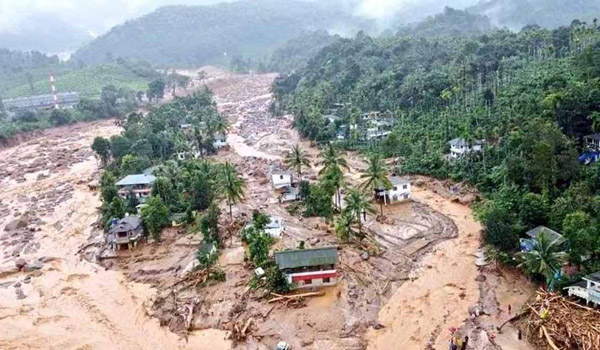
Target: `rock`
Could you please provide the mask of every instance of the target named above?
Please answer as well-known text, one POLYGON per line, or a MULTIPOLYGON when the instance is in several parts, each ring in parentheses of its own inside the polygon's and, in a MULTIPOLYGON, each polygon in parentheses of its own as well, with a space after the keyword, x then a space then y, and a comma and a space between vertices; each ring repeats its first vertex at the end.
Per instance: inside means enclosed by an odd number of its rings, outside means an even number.
POLYGON ((484 314, 484 311, 482 305, 478 304, 471 306, 468 309, 469 314, 475 316, 475 317, 479 317, 480 315, 484 314))
POLYGON ((23 268, 26 264, 26 263, 25 259, 21 258, 17 260, 16 260, 15 264, 16 266, 19 270, 23 268))
POLYGON ((41 270, 35 270, 37 271, 33 271, 30 275, 32 277, 39 277, 43 275, 41 274, 43 274, 41 270))
POLYGON ((467 195, 460 197, 459 202, 462 204, 468 205, 471 204, 477 200, 477 196, 473 194, 467 194, 467 195))
POLYGON ((369 253, 365 251, 360 254, 361 259, 364 261, 368 260, 370 257, 369 253))
POLYGON ((22 216, 20 219, 16 219, 10 222, 6 225, 4 230, 7 231, 11 231, 22 228, 26 228, 27 226, 27 222, 22 216))
POLYGON ((385 328, 385 326, 379 323, 375 323, 372 327, 373 327, 373 329, 377 330, 385 328))
POLYGON ((31 272, 33 271, 42 269, 43 265, 42 263, 38 261, 33 261, 35 262, 28 263, 25 265, 24 270, 26 272, 31 272))
POLYGON ((21 288, 17 288, 15 291, 17 296, 17 299, 20 300, 25 299, 26 297, 26 296, 21 288))
POLYGON ((306 339, 301 339, 300 344, 303 348, 304 347, 308 346, 314 343, 314 338, 309 336, 310 337, 304 338, 306 339))
POLYGON ((23 281, 23 283, 28 284, 31 282, 31 276, 26 276, 23 281))
POLYGON ((477 276, 475 280, 475 281, 480 282, 485 282, 487 278, 486 277, 486 276, 481 274, 477 276))

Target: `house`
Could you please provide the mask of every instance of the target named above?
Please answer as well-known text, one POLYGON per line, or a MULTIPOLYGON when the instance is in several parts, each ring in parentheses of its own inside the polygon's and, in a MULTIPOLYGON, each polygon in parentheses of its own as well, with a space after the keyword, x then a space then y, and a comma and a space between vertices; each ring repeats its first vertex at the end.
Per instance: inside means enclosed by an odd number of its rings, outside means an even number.
POLYGON ((448 142, 450 143, 450 158, 455 159, 459 158, 474 152, 481 152, 483 146, 484 140, 476 140, 470 143, 466 140, 462 138, 456 138, 448 142))
POLYGON ((177 155, 177 159, 180 161, 184 161, 188 159, 197 159, 201 157, 201 156, 200 152, 196 151, 186 151, 182 152, 178 152, 177 155))
POLYGON ((213 147, 218 150, 224 147, 228 146, 226 135, 223 133, 215 133, 213 143, 213 147))
POLYGON ((596 305, 596 306, 600 305, 600 271, 583 277, 583 281, 571 286, 565 288, 568 292, 568 296, 575 296, 585 300, 587 304, 592 303, 596 305))
POLYGON ((193 125, 191 124, 181 124, 180 127, 181 130, 184 134, 189 135, 193 132, 193 125))
POLYGON ((584 145, 585 149, 593 151, 600 151, 600 133, 595 133, 597 134, 593 134, 584 136, 584 145))
POLYGON ((292 187, 293 176, 291 172, 284 171, 278 170, 274 170, 271 175, 273 186, 276 189, 282 189, 288 187, 292 187))
POLYGON ((290 187, 285 187, 283 192, 280 197, 280 203, 290 202, 292 201, 296 201, 300 199, 300 193, 299 189, 300 188, 288 186, 290 187))
POLYGON ((325 247, 320 248, 275 252, 275 260, 278 267, 286 276, 288 281, 292 286, 292 288, 305 288, 327 286, 331 286, 337 284, 338 273, 336 269, 336 265, 338 261, 338 255, 337 248, 333 247, 325 247))
POLYGON ((128 216, 120 220, 114 222, 110 227, 107 241, 112 246, 113 250, 118 250, 122 248, 132 249, 136 246, 138 241, 143 237, 143 227, 141 217, 137 216, 128 216))
POLYGON ((285 229, 283 222, 283 219, 280 217, 271 216, 270 219, 271 220, 265 227, 265 232, 271 236, 273 238, 280 239, 285 229))
POLYGON ((125 199, 129 197, 130 193, 133 193, 140 202, 144 202, 151 193, 152 185, 156 179, 155 176, 148 174, 136 174, 132 175, 129 175, 117 182, 116 185, 118 189, 118 194, 121 198, 125 199))
POLYGON ((376 191, 376 195, 380 201, 382 201, 386 204, 403 201, 407 201, 411 199, 411 185, 410 180, 405 178, 393 175, 389 179, 392 185, 392 187, 388 190, 381 188, 376 191))
POLYGON ((217 253, 217 247, 212 243, 202 242, 199 247, 198 252, 198 254, 207 256, 209 257, 217 253))
POLYGON ((520 246, 522 251, 532 251, 534 242, 542 233, 547 235, 550 241, 551 242, 555 240, 563 237, 561 234, 551 229, 544 226, 539 226, 524 233, 530 238, 520 239, 520 246))

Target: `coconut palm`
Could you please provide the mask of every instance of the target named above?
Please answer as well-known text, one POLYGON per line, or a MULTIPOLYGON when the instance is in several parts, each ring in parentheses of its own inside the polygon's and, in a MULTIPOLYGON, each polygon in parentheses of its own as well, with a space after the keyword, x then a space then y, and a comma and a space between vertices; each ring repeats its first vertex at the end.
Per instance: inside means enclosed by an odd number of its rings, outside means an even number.
POLYGON ((547 232, 543 231, 533 240, 533 247, 531 251, 519 253, 518 258, 522 261, 519 265, 528 273, 533 276, 537 276, 544 277, 547 285, 550 286, 554 280, 555 274, 560 270, 562 265, 567 259, 568 255, 563 250, 563 245, 565 240, 562 236, 552 240, 547 232))
POLYGON ((335 225, 335 232, 339 239, 345 242, 349 240, 354 233, 353 226, 356 222, 355 217, 349 212, 345 212, 336 219, 335 225))
POLYGON ((359 189, 353 188, 347 189, 347 191, 345 212, 352 216, 356 218, 356 223, 357 221, 359 231, 358 234, 361 239, 363 237, 362 226, 363 218, 368 213, 373 214, 376 212, 371 205, 371 201, 367 195, 359 189))
MULTIPOLYGON (((360 187, 364 190, 369 189, 375 195, 376 191, 381 189, 388 190, 393 186, 388 178, 389 173, 388 172, 383 161, 379 155, 372 155, 368 160, 368 166, 365 172, 360 176, 364 180, 360 187)), ((384 203, 380 202, 380 212, 383 217, 383 204, 384 203)))
POLYGON ((287 154, 284 160, 284 163, 287 169, 293 169, 297 172, 299 182, 301 179, 302 171, 302 167, 305 166, 307 167, 310 166, 310 161, 304 151, 299 145, 294 145, 287 154))
POLYGON ((238 175, 236 170, 232 164, 227 162, 222 166, 220 177, 221 175, 220 183, 223 193, 229 207, 229 212, 231 220, 233 218, 232 213, 232 206, 236 203, 241 201, 244 197, 244 192, 246 184, 243 178, 238 175))
POLYGON ((336 206, 339 208, 341 204, 340 188, 344 185, 344 176, 341 168, 348 168, 347 162, 337 147, 332 144, 325 150, 319 154, 322 159, 323 168, 319 171, 319 175, 322 175, 329 183, 335 187, 336 191, 336 206))

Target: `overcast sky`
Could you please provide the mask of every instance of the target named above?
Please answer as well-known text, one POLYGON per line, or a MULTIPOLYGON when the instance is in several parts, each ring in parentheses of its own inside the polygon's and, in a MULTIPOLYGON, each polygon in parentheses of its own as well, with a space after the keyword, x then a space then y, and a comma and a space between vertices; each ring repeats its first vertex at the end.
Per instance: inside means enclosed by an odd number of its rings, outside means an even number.
POLYGON ((98 35, 115 25, 150 12, 160 6, 181 4, 190 5, 210 4, 223 1, 217 0, 0 0, 0 31, 17 31, 22 23, 32 16, 38 16, 42 14, 52 16, 81 28, 88 29, 98 35))

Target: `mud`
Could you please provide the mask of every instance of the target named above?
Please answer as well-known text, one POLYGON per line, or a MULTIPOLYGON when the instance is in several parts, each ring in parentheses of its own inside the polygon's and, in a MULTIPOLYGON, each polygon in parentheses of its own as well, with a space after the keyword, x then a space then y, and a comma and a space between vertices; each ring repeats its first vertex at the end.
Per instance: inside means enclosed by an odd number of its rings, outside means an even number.
MULTIPOLYGON (((0 348, 65 349, 273 349, 278 341, 285 340, 296 349, 386 349, 392 347, 406 349, 445 348, 448 337, 447 327, 462 326, 469 332, 468 308, 482 300, 482 290, 494 290, 487 300, 497 308, 486 327, 490 329, 502 317, 501 306, 520 284, 506 288, 508 278, 488 279, 488 286, 475 281, 480 272, 473 262, 479 247, 479 226, 460 199, 473 192, 457 190, 453 197, 441 190, 448 187, 420 178, 414 192, 414 202, 386 206, 383 221, 369 216, 364 224, 371 237, 360 245, 340 245, 340 282, 322 297, 308 299, 296 309, 265 303, 264 291, 249 288, 252 271, 244 262, 244 246, 235 234, 255 208, 283 218, 287 229, 272 249, 296 248, 303 241, 307 247, 339 245, 330 225, 321 219, 290 214, 270 185, 270 170, 281 165, 281 160, 292 145, 300 143, 310 156, 314 166, 304 172, 314 180, 318 171, 318 150, 302 139, 292 127, 292 116, 274 118, 268 114, 274 75, 234 75, 206 67, 209 77, 194 87, 205 85, 214 91, 219 110, 231 123, 229 139, 232 148, 220 152, 216 160, 233 162, 249 184, 244 202, 234 207, 235 228, 227 238, 218 263, 225 273, 226 281, 182 280, 185 270, 191 265, 200 237, 177 228, 165 230, 161 244, 143 244, 136 250, 109 254, 101 247, 102 235, 92 224, 98 219, 99 196, 87 189, 86 182, 98 176, 98 164, 88 147, 96 135, 109 136, 120 132, 110 121, 83 125, 53 133, 0 152, 2 197, 0 201, 0 230, 8 225, 20 228, 0 232, 0 348), (227 338, 233 327, 250 323, 247 341, 235 344, 227 338), (184 323, 191 307, 193 319, 189 327, 184 323)), ((360 155, 347 154, 350 165, 346 179, 354 185, 365 165, 360 155)), ((223 220, 223 230, 231 226, 228 220, 223 220)))

